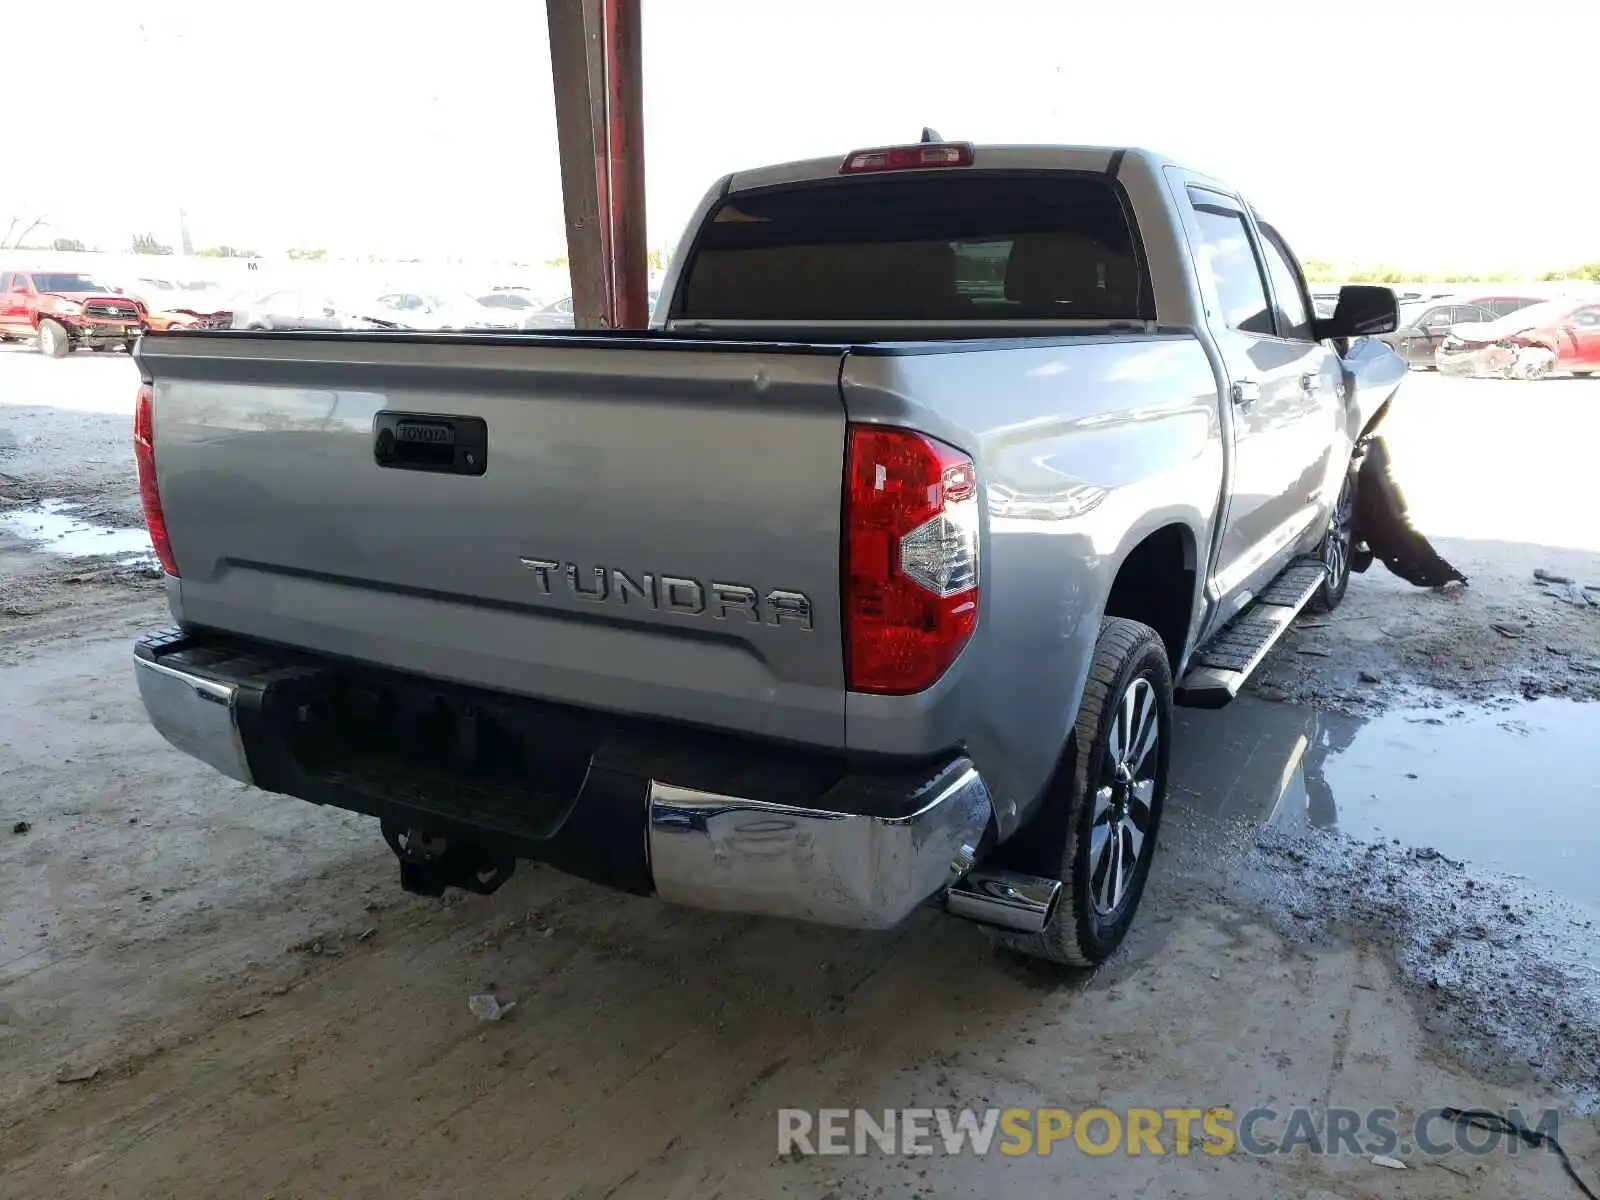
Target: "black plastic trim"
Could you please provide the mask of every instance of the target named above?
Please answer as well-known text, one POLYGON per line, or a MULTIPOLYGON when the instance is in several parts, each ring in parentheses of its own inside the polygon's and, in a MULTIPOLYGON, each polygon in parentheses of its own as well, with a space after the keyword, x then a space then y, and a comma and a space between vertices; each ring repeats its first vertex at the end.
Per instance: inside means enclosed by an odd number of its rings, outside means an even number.
MULTIPOLYGON (((797 342, 777 340, 721 340, 697 334, 661 329, 609 330, 517 331, 491 334, 409 331, 241 330, 185 330, 181 336, 186 343, 198 340, 232 341, 321 342, 358 345, 375 344, 553 347, 564 346, 626 350, 670 349, 685 352, 789 353, 827 355, 842 353, 848 342, 797 342)), ((180 336, 157 333, 145 335, 159 355, 160 339, 180 336)))
POLYGON ((925 341, 861 343, 851 347, 849 353, 856 357, 891 357, 947 354, 951 353, 1108 343, 1124 340, 1178 340, 1195 335, 1187 328, 1160 328, 1153 330, 1131 327, 1124 329, 1085 328, 1078 334, 1053 331, 1035 336, 1023 335, 925 341))

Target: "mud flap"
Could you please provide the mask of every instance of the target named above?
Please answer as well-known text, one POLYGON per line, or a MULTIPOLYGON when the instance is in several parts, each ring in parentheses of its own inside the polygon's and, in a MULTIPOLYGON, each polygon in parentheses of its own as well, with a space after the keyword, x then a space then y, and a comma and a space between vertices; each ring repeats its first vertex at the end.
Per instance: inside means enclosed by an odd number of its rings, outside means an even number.
POLYGON ((1397 576, 1419 587, 1440 587, 1452 582, 1467 584, 1467 578, 1443 559, 1411 524, 1403 495, 1393 477, 1389 453, 1383 438, 1374 437, 1366 441, 1358 478, 1352 535, 1357 550, 1352 559, 1352 570, 1364 571, 1373 558, 1380 560, 1397 576))

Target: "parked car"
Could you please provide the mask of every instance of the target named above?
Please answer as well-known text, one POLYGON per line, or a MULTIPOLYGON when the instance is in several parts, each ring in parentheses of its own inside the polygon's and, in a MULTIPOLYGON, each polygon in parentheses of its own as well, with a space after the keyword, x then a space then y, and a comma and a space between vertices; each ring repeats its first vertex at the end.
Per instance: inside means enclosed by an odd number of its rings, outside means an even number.
POLYGON ((1401 327, 1383 338, 1406 362, 1409 367, 1428 370, 1435 369, 1435 353, 1455 325, 1463 323, 1485 323, 1540 302, 1536 297, 1514 296, 1470 296, 1449 298, 1448 302, 1428 305, 1418 312, 1401 307, 1401 327))
POLYGON ((503 288, 476 296, 476 302, 484 307, 502 312, 507 320, 516 322, 513 327, 528 329, 545 327, 538 316, 548 307, 548 302, 539 300, 532 293, 519 289, 503 288))
POLYGON ((227 294, 220 284, 209 281, 178 281, 141 277, 125 290, 146 307, 145 325, 148 330, 159 331, 194 328, 228 328, 233 317, 222 304, 227 294))
POLYGON ((361 307, 322 291, 289 288, 247 297, 232 306, 230 326, 236 329, 271 330, 338 330, 396 328, 396 322, 360 311, 361 307))
POLYGON ((187 309, 210 312, 219 310, 221 301, 227 296, 227 291, 221 283, 208 280, 182 280, 142 277, 121 290, 137 298, 153 311, 159 309, 187 309))
POLYGON ((228 328, 232 326, 233 314, 226 310, 202 311, 186 308, 149 309, 145 318, 147 330, 163 332, 186 329, 228 328))
POLYGON ((1585 378, 1600 370, 1600 295, 1549 300, 1525 307, 1490 322, 1455 325, 1437 349, 1435 362, 1440 371, 1452 374, 1537 380, 1553 373, 1571 373, 1585 378))
POLYGON ((0 341, 35 341, 43 354, 59 359, 82 347, 100 351, 130 349, 144 328, 147 311, 141 302, 82 273, 12 270, 0 273, 5 285, 0 293, 0 341))
POLYGON ((574 301, 570 295, 547 305, 533 313, 528 315, 526 327, 532 329, 570 329, 574 327, 574 301))
POLYGON ((1396 301, 1387 287, 1346 287, 1333 318, 1317 319, 1290 246, 1233 188, 1142 150, 921 143, 735 174, 707 192, 666 277, 650 333, 489 346, 444 337, 220 340, 208 333, 143 338, 135 426, 141 495, 177 625, 138 641, 134 669, 150 720, 177 747, 256 787, 377 816, 409 891, 495 890, 521 857, 674 903, 857 927, 889 927, 930 901, 1029 953, 1076 964, 1100 962, 1123 940, 1144 889, 1166 797, 1174 704, 1226 704, 1305 605, 1338 606, 1361 544, 1354 493, 1364 446, 1406 372, 1397 356, 1368 337, 1394 328, 1396 301), (1004 256, 996 288, 966 288, 966 274, 1004 256))
MULTIPOLYGON (((532 322, 527 328, 569 329, 574 327, 574 301, 570 295, 545 307, 533 315, 532 322)), ((647 292, 647 304, 653 318, 660 300, 661 292, 657 289, 647 292)))
POLYGON ((432 331, 488 329, 518 329, 523 327, 521 319, 506 309, 484 305, 478 298, 467 292, 433 293, 400 291, 385 293, 377 298, 373 311, 405 328, 432 331))

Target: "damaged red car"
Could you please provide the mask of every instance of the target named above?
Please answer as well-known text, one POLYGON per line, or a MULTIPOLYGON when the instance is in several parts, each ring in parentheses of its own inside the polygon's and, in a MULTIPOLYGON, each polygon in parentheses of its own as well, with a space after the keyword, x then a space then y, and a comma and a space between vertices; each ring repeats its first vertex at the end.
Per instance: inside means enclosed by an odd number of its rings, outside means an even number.
POLYGON ((1491 322, 1456 324, 1435 352, 1435 364, 1442 373, 1496 378, 1539 379, 1558 372, 1587 377, 1600 371, 1600 295, 1547 300, 1491 322))

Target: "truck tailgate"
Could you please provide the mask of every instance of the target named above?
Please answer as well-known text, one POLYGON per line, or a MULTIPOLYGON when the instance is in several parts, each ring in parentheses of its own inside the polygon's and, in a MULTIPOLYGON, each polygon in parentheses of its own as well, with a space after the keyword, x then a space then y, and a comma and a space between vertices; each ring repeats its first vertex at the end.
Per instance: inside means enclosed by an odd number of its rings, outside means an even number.
POLYGON ((838 384, 842 347, 680 344, 646 338, 501 338, 146 336, 138 360, 154 391, 154 439, 159 491, 181 577, 174 604, 182 621, 407 671, 537 698, 842 747, 845 701, 840 623, 840 517, 846 422, 838 384))

